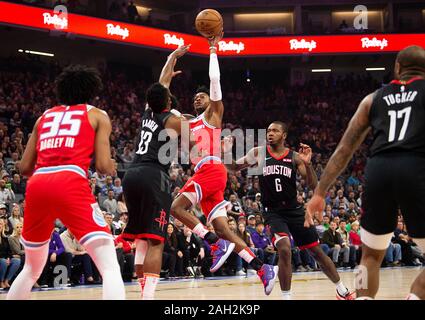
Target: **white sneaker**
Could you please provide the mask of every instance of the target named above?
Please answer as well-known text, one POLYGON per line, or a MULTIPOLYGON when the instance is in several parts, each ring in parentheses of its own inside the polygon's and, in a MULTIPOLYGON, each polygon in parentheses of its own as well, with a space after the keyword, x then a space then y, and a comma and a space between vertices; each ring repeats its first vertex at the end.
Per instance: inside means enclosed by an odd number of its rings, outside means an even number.
POLYGON ((242 270, 240 270, 236 272, 236 276, 246 276, 246 273, 242 270))

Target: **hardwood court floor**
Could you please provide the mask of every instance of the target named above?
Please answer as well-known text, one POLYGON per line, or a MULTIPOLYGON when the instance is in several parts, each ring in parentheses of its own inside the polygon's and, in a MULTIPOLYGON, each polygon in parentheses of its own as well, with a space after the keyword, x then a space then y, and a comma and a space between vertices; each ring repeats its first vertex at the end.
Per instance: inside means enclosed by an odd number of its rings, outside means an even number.
MULTIPOLYGON (((263 291, 263 287, 255 274, 248 277, 235 277, 179 280, 173 281, 160 281, 155 298, 165 300, 206 300, 231 299, 242 300, 281 299, 278 281, 274 290, 270 296, 266 297, 263 291)), ((294 273, 292 289, 294 300, 335 300, 335 287, 322 272, 294 273)), ((415 268, 401 268, 381 269, 380 288, 377 298, 386 300, 403 299, 407 296, 412 281, 424 268, 417 267, 415 268)), ((58 289, 33 292, 31 298, 37 300, 48 300, 52 299, 67 300, 84 300, 101 299, 102 291, 100 286, 94 286, 86 287, 82 286, 72 288, 58 289)), ((139 299, 139 290, 137 282, 126 285, 127 299, 139 299)), ((354 272, 340 272, 342 280, 350 290, 354 287, 354 272)), ((6 298, 6 294, 0 291, 0 300, 6 298)))

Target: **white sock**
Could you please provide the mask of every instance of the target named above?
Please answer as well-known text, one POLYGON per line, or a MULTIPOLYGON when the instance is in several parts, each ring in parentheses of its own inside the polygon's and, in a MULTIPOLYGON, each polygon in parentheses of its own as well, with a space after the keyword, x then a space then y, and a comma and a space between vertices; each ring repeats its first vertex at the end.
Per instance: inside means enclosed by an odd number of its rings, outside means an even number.
POLYGON ((84 246, 94 262, 102 276, 103 282, 103 300, 125 300, 125 290, 119 266, 113 241, 110 239, 96 239, 84 246))
POLYGON ((159 274, 146 273, 144 274, 145 282, 142 297, 145 300, 150 300, 154 299, 155 292, 157 284, 159 280, 159 274))
POLYGON ((146 255, 148 247, 147 240, 137 239, 135 241, 136 246, 135 255, 135 265, 143 265, 146 255))
POLYGON ((255 256, 249 248, 246 248, 244 249, 237 254, 245 261, 249 264, 255 257, 255 256))
POLYGON ((205 235, 209 232, 206 228, 202 223, 198 223, 193 229, 193 233, 194 233, 200 237, 200 238, 204 239, 205 235))
POLYGON ((362 296, 355 299, 356 300, 375 300, 371 297, 366 296, 362 296))
POLYGON ((7 300, 26 300, 30 298, 31 289, 41 275, 47 259, 49 247, 49 243, 48 243, 38 248, 33 248, 29 249, 25 248, 25 264, 23 270, 19 274, 11 286, 7 295, 7 300))
POLYGON ((344 296, 349 292, 347 288, 342 282, 341 279, 339 282, 334 285, 336 285, 336 289, 338 293, 342 296, 344 296))
POLYGON ((282 295, 282 299, 285 300, 292 300, 292 293, 289 289, 289 291, 281 291, 282 295))
POLYGON ((406 300, 421 300, 418 296, 413 293, 411 293, 407 296, 406 300))

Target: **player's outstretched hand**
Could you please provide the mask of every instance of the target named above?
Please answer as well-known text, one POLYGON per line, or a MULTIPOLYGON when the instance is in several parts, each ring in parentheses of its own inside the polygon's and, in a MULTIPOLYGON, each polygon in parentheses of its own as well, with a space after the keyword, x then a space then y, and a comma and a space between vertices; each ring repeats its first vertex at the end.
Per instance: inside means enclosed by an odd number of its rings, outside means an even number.
POLYGON ((189 45, 183 45, 179 46, 176 50, 174 50, 172 54, 176 57, 174 58, 179 58, 186 54, 189 50, 191 46, 191 44, 187 44, 189 45))
POLYGON ((314 225, 313 217, 317 218, 319 222, 321 222, 323 218, 323 212, 325 208, 325 202, 323 197, 317 195, 313 195, 313 196, 307 204, 305 216, 305 220, 304 225, 307 228, 314 225))
POLYGON ((300 143, 299 155, 301 160, 306 164, 309 165, 311 164, 312 152, 312 150, 310 146, 302 143, 300 143))
POLYGON ((231 152, 233 145, 233 136, 229 135, 225 137, 224 137, 222 141, 222 147, 223 153, 227 153, 231 152))
POLYGON ((210 46, 210 47, 214 47, 217 46, 218 42, 220 42, 222 39, 224 35, 224 31, 222 30, 220 34, 212 37, 208 38, 208 42, 210 46))

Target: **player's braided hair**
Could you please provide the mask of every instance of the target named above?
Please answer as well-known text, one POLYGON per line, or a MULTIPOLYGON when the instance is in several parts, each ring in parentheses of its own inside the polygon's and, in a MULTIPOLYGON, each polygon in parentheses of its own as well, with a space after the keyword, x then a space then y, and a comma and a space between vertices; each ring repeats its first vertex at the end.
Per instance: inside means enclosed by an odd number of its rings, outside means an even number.
POLYGON ((60 103, 67 105, 73 105, 87 103, 95 97, 101 91, 103 87, 100 75, 96 69, 81 65, 70 65, 64 69, 60 75, 57 78, 55 82, 55 88, 57 97, 60 103))

